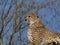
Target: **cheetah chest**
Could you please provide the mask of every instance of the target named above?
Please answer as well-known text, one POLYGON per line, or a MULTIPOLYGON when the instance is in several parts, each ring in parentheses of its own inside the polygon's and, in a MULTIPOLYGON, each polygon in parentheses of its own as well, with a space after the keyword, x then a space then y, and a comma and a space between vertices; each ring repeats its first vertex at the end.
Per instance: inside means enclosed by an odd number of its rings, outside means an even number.
POLYGON ((32 31, 30 30, 28 30, 27 35, 29 41, 32 42, 32 31))

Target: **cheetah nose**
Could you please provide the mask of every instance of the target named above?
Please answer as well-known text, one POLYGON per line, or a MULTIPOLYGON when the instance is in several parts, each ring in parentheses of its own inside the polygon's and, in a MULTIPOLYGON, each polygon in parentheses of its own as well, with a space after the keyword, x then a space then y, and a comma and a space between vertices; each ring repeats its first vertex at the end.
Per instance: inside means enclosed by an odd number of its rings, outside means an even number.
POLYGON ((27 19, 24 20, 27 21, 27 19))

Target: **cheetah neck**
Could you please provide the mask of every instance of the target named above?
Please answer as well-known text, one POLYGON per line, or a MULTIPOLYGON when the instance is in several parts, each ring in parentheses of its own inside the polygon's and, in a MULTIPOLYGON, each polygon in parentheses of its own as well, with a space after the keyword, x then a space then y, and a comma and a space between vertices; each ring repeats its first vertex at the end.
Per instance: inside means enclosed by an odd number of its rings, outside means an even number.
POLYGON ((31 21, 30 24, 31 25, 32 25, 38 21, 36 19, 35 21, 31 21))
POLYGON ((40 20, 37 20, 28 26, 31 28, 41 27, 45 27, 44 26, 40 20))

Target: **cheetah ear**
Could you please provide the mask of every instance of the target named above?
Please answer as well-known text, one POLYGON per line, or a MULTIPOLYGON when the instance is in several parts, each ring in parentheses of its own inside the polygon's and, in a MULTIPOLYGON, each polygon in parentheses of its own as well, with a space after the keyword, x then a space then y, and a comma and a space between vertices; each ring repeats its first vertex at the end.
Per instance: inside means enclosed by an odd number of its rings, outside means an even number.
POLYGON ((39 16, 36 17, 39 18, 39 16))
POLYGON ((36 17, 39 18, 38 14, 34 14, 38 16, 36 17))

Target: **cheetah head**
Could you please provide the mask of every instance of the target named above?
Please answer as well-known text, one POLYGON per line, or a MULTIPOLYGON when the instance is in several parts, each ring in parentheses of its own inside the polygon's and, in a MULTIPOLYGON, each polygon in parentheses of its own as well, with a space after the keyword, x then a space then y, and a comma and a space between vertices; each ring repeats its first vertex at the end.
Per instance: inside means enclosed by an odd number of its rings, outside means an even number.
POLYGON ((25 21, 29 24, 33 24, 34 23, 38 20, 39 20, 39 16, 36 14, 30 14, 25 17, 25 21))

